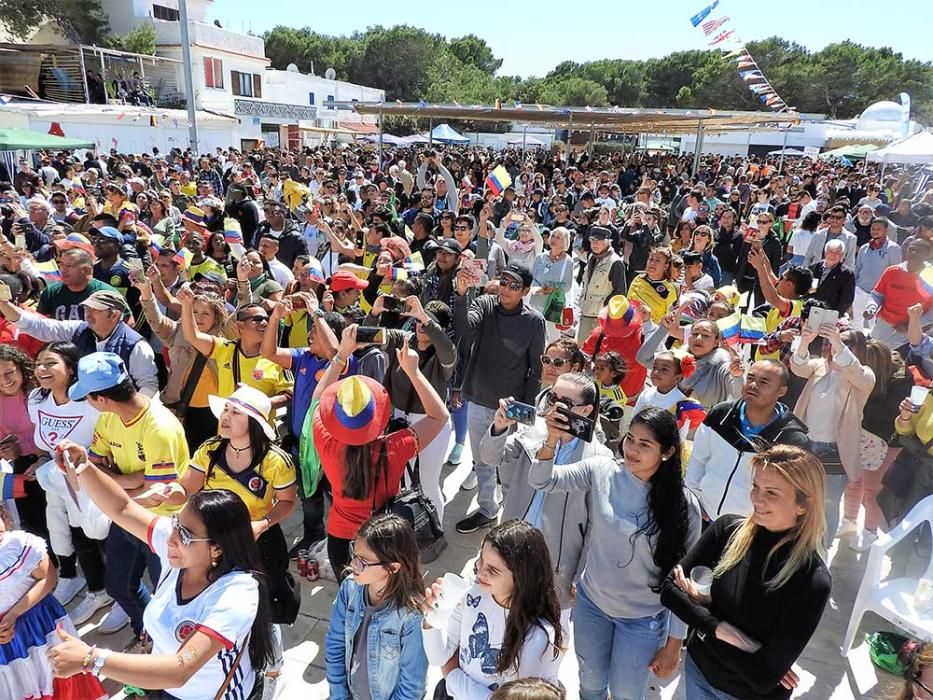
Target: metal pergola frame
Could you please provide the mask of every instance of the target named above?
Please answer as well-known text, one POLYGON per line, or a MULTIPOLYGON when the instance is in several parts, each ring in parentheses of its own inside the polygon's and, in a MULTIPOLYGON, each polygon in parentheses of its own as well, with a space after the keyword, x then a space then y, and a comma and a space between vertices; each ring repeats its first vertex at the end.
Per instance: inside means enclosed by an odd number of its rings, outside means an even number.
MULTIPOLYGON (((591 143, 596 133, 661 134, 697 134, 693 172, 698 166, 704 135, 734 131, 763 130, 796 126, 801 120, 797 112, 758 112, 723 110, 697 110, 622 108, 557 107, 537 104, 512 106, 480 105, 465 106, 458 103, 439 104, 392 102, 378 102, 328 102, 326 106, 353 110, 362 115, 377 115, 379 128, 379 157, 381 163, 383 152, 383 118, 387 116, 411 116, 429 119, 432 129, 434 119, 510 122, 545 125, 568 129, 568 134, 572 133, 575 123, 578 130, 589 128, 591 143)), ((567 149, 569 154, 570 145, 568 137, 567 149)))

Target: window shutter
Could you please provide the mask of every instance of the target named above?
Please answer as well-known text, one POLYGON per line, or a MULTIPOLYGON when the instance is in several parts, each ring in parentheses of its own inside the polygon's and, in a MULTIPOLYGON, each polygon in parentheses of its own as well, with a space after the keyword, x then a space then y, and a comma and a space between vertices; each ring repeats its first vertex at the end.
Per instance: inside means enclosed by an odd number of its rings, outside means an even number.
POLYGON ((208 57, 203 58, 204 64, 204 73, 205 83, 206 87, 214 87, 213 72, 213 68, 212 59, 208 57))
POLYGON ((233 95, 237 96, 241 95, 240 87, 239 72, 235 71, 231 71, 231 77, 232 89, 233 95))
POLYGON ((261 77, 263 77, 259 74, 252 74, 253 90, 253 97, 258 98, 262 98, 261 77))

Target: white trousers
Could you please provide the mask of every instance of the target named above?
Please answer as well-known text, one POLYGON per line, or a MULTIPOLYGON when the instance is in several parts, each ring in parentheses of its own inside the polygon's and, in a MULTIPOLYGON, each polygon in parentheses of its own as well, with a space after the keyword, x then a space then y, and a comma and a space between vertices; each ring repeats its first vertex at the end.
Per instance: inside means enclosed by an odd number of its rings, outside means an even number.
MULTIPOLYGON (((421 451, 416 459, 420 459, 419 466, 421 486, 423 493, 435 506, 440 523, 443 524, 444 508, 444 499, 441 481, 441 471, 446 458, 453 429, 449 419, 438 435, 426 446, 421 451)), ((408 413, 395 409, 394 417, 407 417, 409 423, 414 424, 426 415, 421 413, 408 413)), ((410 464, 414 468, 415 460, 410 464)))

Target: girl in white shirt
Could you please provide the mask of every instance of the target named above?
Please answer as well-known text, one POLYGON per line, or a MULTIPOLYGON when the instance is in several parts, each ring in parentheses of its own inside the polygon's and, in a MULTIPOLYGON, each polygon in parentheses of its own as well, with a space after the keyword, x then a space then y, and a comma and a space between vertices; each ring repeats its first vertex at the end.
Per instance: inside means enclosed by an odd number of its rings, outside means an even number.
POLYGON ((157 516, 132 500, 119 485, 90 462, 86 449, 66 440, 59 445, 56 456, 61 466, 66 451, 73 466, 67 467, 67 478, 86 490, 97 506, 120 527, 141 540, 146 541, 161 560, 163 574, 144 613, 144 624, 154 644, 150 655, 110 652, 68 636, 48 656, 57 677, 68 678, 85 670, 136 687, 166 691, 157 697, 182 700, 202 700, 215 697, 251 698, 258 672, 272 659, 272 639, 267 595, 258 572, 263 568, 252 532, 248 508, 236 494, 223 489, 201 491, 191 496, 184 508, 172 517, 157 516))
MULTIPOLYGON (((459 700, 488 700, 499 686, 516 678, 539 677, 556 684, 564 647, 559 605, 548 548, 541 532, 525 521, 513 519, 499 525, 486 535, 475 568, 476 582, 454 609, 444 630, 433 628, 426 620, 422 625, 423 642, 429 663, 442 667, 447 696, 459 700)), ((437 579, 425 596, 424 609, 429 612, 442 585, 442 579, 437 579)), ((445 697, 436 691, 434 698, 445 697)))

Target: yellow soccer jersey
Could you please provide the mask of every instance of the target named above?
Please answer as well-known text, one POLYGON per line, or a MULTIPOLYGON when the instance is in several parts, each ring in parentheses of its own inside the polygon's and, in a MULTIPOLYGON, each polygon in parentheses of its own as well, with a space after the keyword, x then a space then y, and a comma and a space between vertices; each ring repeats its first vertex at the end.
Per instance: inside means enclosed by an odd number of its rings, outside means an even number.
MULTIPOLYGON (((165 483, 178 480, 186 468, 189 461, 189 452, 183 428, 177 417, 159 402, 150 400, 149 405, 126 424, 114 413, 102 413, 98 419, 90 448, 92 454, 103 457, 109 457, 120 472, 124 474, 143 472, 147 486, 157 482, 165 483)), ((149 509, 160 515, 169 515, 181 507, 163 504, 149 509)))
POLYGON ((257 469, 247 469, 240 473, 234 473, 228 470, 223 455, 211 466, 211 454, 221 442, 221 438, 210 438, 199 447, 192 458, 189 466, 207 476, 204 488, 213 490, 227 489, 239 496, 249 510, 251 520, 255 521, 263 518, 272 510, 275 490, 288 488, 296 483, 296 472, 290 457, 278 447, 272 446, 257 469))

